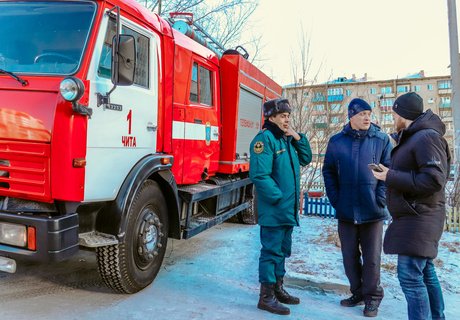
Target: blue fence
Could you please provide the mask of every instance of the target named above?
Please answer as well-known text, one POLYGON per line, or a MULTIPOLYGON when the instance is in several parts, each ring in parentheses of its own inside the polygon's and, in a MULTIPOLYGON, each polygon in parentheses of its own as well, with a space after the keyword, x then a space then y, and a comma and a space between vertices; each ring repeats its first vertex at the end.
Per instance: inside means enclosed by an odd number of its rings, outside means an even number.
POLYGON ((306 215, 311 215, 324 217, 331 218, 335 218, 335 210, 330 203, 327 197, 314 198, 304 197, 303 214, 306 215))

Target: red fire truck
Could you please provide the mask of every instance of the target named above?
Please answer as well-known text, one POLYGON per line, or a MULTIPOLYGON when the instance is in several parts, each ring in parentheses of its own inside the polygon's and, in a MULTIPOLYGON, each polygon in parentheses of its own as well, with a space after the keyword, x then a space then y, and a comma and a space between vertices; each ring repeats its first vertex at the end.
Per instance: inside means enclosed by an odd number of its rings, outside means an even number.
POLYGON ((95 250, 99 272, 107 285, 119 293, 137 292, 152 282, 159 270, 165 253, 168 238, 186 239, 235 215, 246 222, 254 222, 253 187, 248 177, 248 151, 250 141, 260 129, 262 120, 261 105, 266 100, 280 96, 282 88, 234 50, 219 53, 213 50, 206 33, 194 27, 189 17, 173 28, 172 23, 150 12, 133 0, 11 1, 0 0, 0 164, 0 271, 15 272, 17 261, 58 261, 71 257, 80 249, 95 250))

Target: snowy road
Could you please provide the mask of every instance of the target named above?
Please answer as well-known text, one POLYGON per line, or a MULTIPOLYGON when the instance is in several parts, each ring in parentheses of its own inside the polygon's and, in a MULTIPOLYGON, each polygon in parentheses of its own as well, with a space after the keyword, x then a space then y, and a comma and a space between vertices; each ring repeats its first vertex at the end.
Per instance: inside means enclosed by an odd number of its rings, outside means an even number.
MULTIPOLYGON (((42 265, 19 262, 17 274, 0 273, 0 320, 57 319, 123 319, 164 320, 187 319, 304 319, 362 319, 362 307, 344 308, 339 306, 338 301, 344 297, 333 293, 324 294, 303 290, 289 289, 294 293, 300 296, 302 301, 300 305, 291 307, 291 315, 287 317, 273 315, 256 309, 258 296, 257 265, 259 247, 257 226, 247 226, 225 223, 186 241, 169 240, 165 261, 159 274, 153 285, 134 295, 124 295, 114 294, 104 286, 97 273, 95 258, 91 253, 83 252, 69 261, 58 264, 42 265)), ((383 302, 378 319, 406 319, 405 302, 388 296, 383 302)), ((459 295, 446 298, 448 307, 447 318, 455 318, 456 309, 449 309, 449 305, 458 302, 459 295)))

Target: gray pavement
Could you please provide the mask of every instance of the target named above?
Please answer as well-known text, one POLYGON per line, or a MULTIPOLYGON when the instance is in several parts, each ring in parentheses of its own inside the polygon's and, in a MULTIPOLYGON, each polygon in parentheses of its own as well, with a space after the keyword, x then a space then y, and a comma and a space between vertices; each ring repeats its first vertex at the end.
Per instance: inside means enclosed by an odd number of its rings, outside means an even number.
MULTIPOLYGON (((153 284, 137 294, 131 295, 114 294, 104 286, 96 271, 96 260, 90 252, 82 252, 71 260, 62 263, 43 265, 19 262, 17 274, 0 274, 0 320, 79 319, 141 319, 145 320, 202 319, 319 319, 362 319, 362 307, 346 308, 340 307, 338 303, 346 294, 346 288, 343 284, 322 282, 311 279, 288 275, 286 281, 290 291, 301 298, 301 305, 291 306, 291 316, 277 316, 258 310, 256 306, 258 298, 257 267, 259 249, 259 227, 224 223, 189 240, 181 241, 170 239, 164 263, 158 276, 153 284)), ((391 297, 386 297, 381 306, 378 319, 406 319, 405 302, 391 297)), ((446 313, 449 319, 455 318, 454 308, 446 313)), ((458 295, 445 302, 450 304, 458 301, 458 295)))

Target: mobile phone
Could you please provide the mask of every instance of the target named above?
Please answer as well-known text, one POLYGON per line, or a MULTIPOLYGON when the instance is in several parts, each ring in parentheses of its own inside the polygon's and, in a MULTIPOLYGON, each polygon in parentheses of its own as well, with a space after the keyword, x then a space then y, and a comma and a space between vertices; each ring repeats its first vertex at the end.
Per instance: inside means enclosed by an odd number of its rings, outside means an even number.
POLYGON ((378 164, 372 163, 370 164, 368 164, 369 169, 370 169, 377 172, 383 172, 383 170, 378 164))

